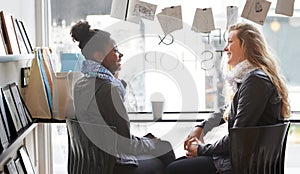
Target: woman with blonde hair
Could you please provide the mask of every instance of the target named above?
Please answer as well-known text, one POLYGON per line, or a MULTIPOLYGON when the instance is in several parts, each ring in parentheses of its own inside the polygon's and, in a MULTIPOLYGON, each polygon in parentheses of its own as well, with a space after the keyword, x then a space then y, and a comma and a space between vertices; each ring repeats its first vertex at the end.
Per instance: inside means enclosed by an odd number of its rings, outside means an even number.
POLYGON ((232 173, 229 148, 229 138, 227 134, 221 139, 212 144, 205 144, 203 140, 203 135, 213 128, 227 121, 229 130, 234 127, 245 127, 256 126, 273 125, 281 122, 290 115, 290 108, 288 100, 288 92, 283 80, 278 71, 276 60, 268 51, 264 40, 261 34, 257 28, 250 24, 244 23, 239 23, 229 28, 228 42, 224 49, 228 55, 227 66, 232 68, 226 75, 226 82, 230 85, 232 93, 232 97, 227 108, 215 113, 208 119, 202 122, 193 129, 184 142, 184 148, 187 152, 185 157, 181 158, 170 164, 167 169, 169 173, 175 174, 184 173, 203 173, 207 174, 214 173, 228 174, 232 173))

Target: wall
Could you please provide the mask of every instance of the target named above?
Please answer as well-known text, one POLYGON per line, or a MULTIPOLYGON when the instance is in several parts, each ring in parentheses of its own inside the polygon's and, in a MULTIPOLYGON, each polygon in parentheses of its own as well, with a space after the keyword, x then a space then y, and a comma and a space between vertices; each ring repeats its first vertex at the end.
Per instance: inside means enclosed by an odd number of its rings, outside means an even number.
MULTIPOLYGON (((31 61, 29 60, 21 60, 23 61, 10 62, 0 63, 0 86, 2 87, 9 83, 15 82, 19 85, 21 93, 23 94, 23 88, 22 90, 20 86, 21 82, 21 70, 19 70, 23 67, 27 67, 25 66, 31 65, 31 61)), ((1 56, 0 58, 1 60, 1 56)))

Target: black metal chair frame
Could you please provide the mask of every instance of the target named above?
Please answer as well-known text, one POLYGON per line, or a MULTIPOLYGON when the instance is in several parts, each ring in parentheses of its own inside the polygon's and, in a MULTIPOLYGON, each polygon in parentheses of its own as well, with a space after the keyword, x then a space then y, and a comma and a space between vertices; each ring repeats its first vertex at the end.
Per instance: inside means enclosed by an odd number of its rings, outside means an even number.
POLYGON ((284 174, 284 162, 285 156, 286 144, 290 122, 285 122, 285 123, 267 126, 251 127, 233 128, 229 131, 232 169, 234 174, 284 174))
POLYGON ((116 161, 116 153, 117 139, 116 134, 110 132, 116 128, 107 126, 81 122, 71 119, 67 119, 66 121, 68 133, 69 150, 68 161, 68 174, 112 174, 116 161))

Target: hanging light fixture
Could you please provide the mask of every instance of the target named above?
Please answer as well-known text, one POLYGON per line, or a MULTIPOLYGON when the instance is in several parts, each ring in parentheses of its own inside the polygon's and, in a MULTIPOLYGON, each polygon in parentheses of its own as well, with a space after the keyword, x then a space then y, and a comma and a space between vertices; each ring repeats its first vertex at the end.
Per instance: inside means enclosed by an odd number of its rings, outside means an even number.
POLYGON ((280 30, 281 26, 280 22, 275 18, 274 19, 270 24, 270 27, 273 32, 278 32, 280 30))

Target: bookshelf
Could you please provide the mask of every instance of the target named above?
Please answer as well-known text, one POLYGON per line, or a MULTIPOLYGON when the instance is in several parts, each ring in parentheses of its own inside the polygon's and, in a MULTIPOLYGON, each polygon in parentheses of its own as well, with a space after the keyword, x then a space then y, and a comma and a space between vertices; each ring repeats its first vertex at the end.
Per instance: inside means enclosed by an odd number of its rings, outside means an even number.
MULTIPOLYGON (((20 71, 22 67, 27 67, 30 60, 34 59, 35 55, 36 54, 21 54, 15 55, 9 54, 4 56, 0 56, 0 68, 1 66, 0 72, 1 76, 0 80, 0 84, 1 88, 7 84, 12 82, 16 82, 18 85, 21 80, 20 71)), ((3 171, 5 163, 11 158, 15 159, 16 158, 18 149, 22 146, 28 147, 28 145, 29 145, 31 149, 34 148, 38 140, 35 134, 34 130, 37 130, 38 125, 39 124, 34 122, 29 125, 25 127, 21 130, 18 133, 17 137, 12 141, 9 144, 1 153, 0 151, 0 171, 3 171)), ((36 156, 32 152, 32 149, 31 151, 31 156, 36 156)))
POLYGON ((30 132, 34 130, 33 129, 37 127, 37 123, 33 123, 27 128, 21 131, 19 136, 0 154, 0 166, 3 166, 7 159, 9 158, 11 154, 15 152, 19 149, 20 145, 22 142, 30 132))
MULTIPOLYGON (((4 87, 8 84, 15 83, 19 86, 21 96, 25 98, 26 94, 26 89, 22 87, 21 83, 25 80, 21 78, 22 68, 27 68, 31 66, 31 62, 36 57, 31 48, 35 46, 35 42, 30 42, 30 40, 34 41, 37 40, 35 29, 39 24, 39 19, 35 18, 36 14, 43 14, 38 10, 43 7, 38 5, 36 9, 32 10, 32 8, 23 8, 24 6, 29 7, 35 7, 36 5, 35 0, 29 0, 25 2, 18 0, 13 0, 13 3, 9 2, 2 2, 0 11, 6 16, 1 16, 0 30, 1 34, 0 39, 0 87, 4 87), (16 46, 15 40, 18 42, 16 46), (17 49, 17 45, 19 46, 19 50, 17 49)), ((7 161, 11 158, 14 160, 19 156, 18 151, 20 147, 25 146, 31 159, 34 164, 35 173, 40 173, 38 165, 43 159, 39 162, 39 141, 38 132, 40 128, 40 124, 34 122, 22 128, 18 133, 16 137, 9 141, 9 143, 0 153, 0 173, 4 172, 4 167, 7 161)))

